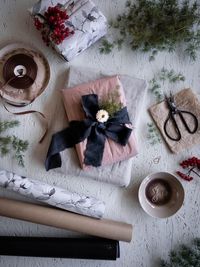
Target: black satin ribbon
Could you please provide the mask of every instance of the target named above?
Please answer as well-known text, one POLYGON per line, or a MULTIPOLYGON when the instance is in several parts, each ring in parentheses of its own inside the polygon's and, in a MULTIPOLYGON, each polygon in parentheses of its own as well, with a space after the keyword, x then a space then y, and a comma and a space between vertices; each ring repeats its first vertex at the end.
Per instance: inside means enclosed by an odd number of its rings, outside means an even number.
POLYGON ((82 96, 82 106, 86 116, 86 119, 82 121, 72 121, 69 123, 69 127, 57 133, 52 136, 51 144, 50 144, 45 163, 45 167, 47 171, 51 169, 61 167, 61 158, 59 153, 67 148, 70 148, 86 139, 87 139, 87 143, 86 148, 84 155, 84 163, 87 165, 91 165, 97 167, 101 165, 104 149, 105 142, 106 138, 109 138, 123 146, 127 144, 129 138, 132 131, 133 130, 125 126, 125 124, 129 124, 130 122, 126 106, 117 112, 110 118, 104 123, 98 122, 96 119, 96 115, 100 108, 98 102, 98 96, 95 94, 91 94, 82 96))

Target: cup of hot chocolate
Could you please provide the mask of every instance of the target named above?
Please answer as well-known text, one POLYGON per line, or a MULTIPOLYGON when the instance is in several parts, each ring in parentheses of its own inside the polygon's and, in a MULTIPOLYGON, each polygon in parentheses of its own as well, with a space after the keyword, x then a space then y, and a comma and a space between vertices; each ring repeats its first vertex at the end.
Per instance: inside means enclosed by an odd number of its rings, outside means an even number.
POLYGON ((140 204, 144 211, 153 217, 160 218, 166 218, 171 216, 175 214, 181 207, 183 203, 184 199, 184 190, 182 185, 179 181, 173 174, 166 172, 158 172, 149 175, 143 180, 140 186, 138 194, 140 204))

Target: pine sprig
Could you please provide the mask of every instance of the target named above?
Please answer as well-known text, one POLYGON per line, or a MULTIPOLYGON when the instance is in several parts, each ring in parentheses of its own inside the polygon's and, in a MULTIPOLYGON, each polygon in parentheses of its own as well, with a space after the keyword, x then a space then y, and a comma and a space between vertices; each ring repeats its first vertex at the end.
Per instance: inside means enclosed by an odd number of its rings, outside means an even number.
POLYGON ((170 83, 175 83, 183 81, 185 81, 185 78, 183 74, 179 72, 180 73, 176 73, 173 69, 169 70, 162 68, 149 82, 149 90, 154 94, 157 101, 158 102, 162 101, 164 98, 164 94, 162 89, 161 82, 165 82, 167 81, 170 83))
POLYGON ((158 81, 154 75, 154 78, 149 81, 149 90, 155 95, 157 103, 158 102, 159 102, 163 100, 164 99, 164 95, 162 90, 161 87, 160 83, 158 81))
POLYGON ((200 47, 200 30, 197 30, 197 31, 194 35, 190 37, 189 35, 188 39, 186 36, 186 39, 188 43, 188 45, 186 49, 185 50, 186 54, 188 54, 190 58, 194 61, 196 60, 197 56, 197 51, 200 47))
POLYGON ((168 261, 161 260, 160 267, 199 267, 200 265, 200 238, 196 238, 198 239, 194 239, 193 243, 189 246, 190 245, 182 245, 177 249, 170 252, 168 261))
POLYGON ((0 121, 0 133, 2 133, 6 131, 8 129, 13 128, 17 126, 19 126, 19 121, 14 120, 12 121, 0 121))
POLYGON ((25 152, 27 150, 28 146, 28 141, 24 141, 15 136, 12 136, 12 142, 11 142, 13 150, 14 150, 14 157, 17 161, 20 166, 24 167, 24 156, 23 152, 25 152))
POLYGON ((10 149, 9 151, 9 146, 11 142, 11 137, 9 136, 5 136, 7 137, 0 137, 0 150, 1 156, 5 156, 9 153, 10 149))
POLYGON ((162 68, 160 72, 159 74, 158 72, 158 77, 160 81, 164 81, 168 80, 171 83, 175 83, 181 81, 185 81, 185 78, 182 73, 176 73, 173 69, 169 70, 168 70, 164 68, 162 68))
POLYGON ((154 145, 162 142, 160 134, 154 124, 155 123, 147 123, 148 133, 147 138, 148 138, 151 145, 154 145))
POLYGON ((108 41, 107 39, 103 39, 101 43, 101 46, 99 48, 100 53, 103 54, 110 54, 114 47, 117 47, 119 51, 122 47, 122 45, 124 41, 123 39, 119 39, 113 42, 108 41))
POLYGON ((110 42, 106 39, 103 39, 101 45, 99 49, 100 53, 105 54, 109 54, 112 50, 114 48, 114 44, 110 42))
MULTIPOLYGON (((14 135, 8 136, 0 136, 0 155, 3 157, 11 153, 13 154, 13 158, 15 158, 20 166, 24 167, 24 152, 27 150, 28 146, 28 141, 25 141, 20 139, 14 135)), ((6 130, 10 129, 19 125, 19 121, 0 121, 0 132, 1 134, 5 132, 6 130)))
POLYGON ((182 2, 178 0, 160 0, 156 1, 150 0, 137 0, 133 3, 129 0, 126 5, 126 11, 120 15, 118 15, 116 19, 109 24, 118 31, 119 38, 113 42, 109 42, 110 46, 108 47, 108 42, 103 41, 100 51, 108 53, 116 46, 119 39, 121 44, 124 43, 128 44, 133 51, 138 50, 151 53, 149 59, 153 60, 159 51, 164 51, 173 52, 180 44, 184 44, 185 48, 185 53, 193 60, 195 60, 197 56, 197 52, 200 47, 200 31, 199 26, 200 24, 199 7, 196 1, 191 4, 190 1, 186 0, 182 2))
MULTIPOLYGON (((100 100, 100 105, 99 103, 100 109, 106 110, 111 118, 116 112, 117 112, 122 109, 123 105, 119 100, 119 95, 118 91, 114 91, 113 93, 108 94, 107 98, 102 100, 100 100)), ((118 89, 117 87, 116 90, 118 89)))

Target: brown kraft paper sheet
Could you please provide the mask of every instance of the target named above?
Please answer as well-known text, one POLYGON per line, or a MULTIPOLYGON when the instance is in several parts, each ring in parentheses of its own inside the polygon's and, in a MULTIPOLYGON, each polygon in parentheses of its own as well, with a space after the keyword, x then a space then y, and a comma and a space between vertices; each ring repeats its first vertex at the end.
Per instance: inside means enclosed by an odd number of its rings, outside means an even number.
MULTIPOLYGON (((174 153, 178 153, 185 149, 189 148, 195 145, 200 144, 200 103, 197 97, 189 87, 188 89, 184 89, 174 95, 175 102, 178 109, 191 112, 197 117, 198 121, 198 128, 196 133, 192 134, 188 133, 180 119, 179 116, 176 116, 176 121, 180 130, 181 136, 181 141, 174 141, 168 138, 165 134, 163 126, 167 117, 169 113, 169 109, 166 102, 163 101, 150 107, 149 111, 151 115, 162 135, 170 150, 174 153)), ((184 118, 191 129, 195 126, 193 126, 194 121, 191 117, 184 114, 184 118)), ((173 126, 169 122, 168 128, 167 128, 170 135, 176 137, 176 133, 173 126)))

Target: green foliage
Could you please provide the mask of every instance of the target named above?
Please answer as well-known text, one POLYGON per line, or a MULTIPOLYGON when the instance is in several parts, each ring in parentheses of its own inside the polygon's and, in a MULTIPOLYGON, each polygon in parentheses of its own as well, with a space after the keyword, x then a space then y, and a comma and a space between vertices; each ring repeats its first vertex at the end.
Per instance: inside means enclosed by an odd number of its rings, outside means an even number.
POLYGON ((25 152, 27 150, 28 146, 28 141, 24 141, 20 139, 15 136, 12 136, 12 142, 11 142, 13 150, 14 150, 14 157, 17 161, 20 166, 24 167, 24 156, 23 152, 25 152))
POLYGON ((149 81, 149 89, 155 96, 158 103, 164 99, 164 94, 160 82, 164 82, 167 81, 170 83, 174 83, 182 81, 185 81, 185 78, 182 73, 176 73, 173 69, 169 70, 162 68, 154 77, 154 78, 149 81))
POLYGON ((119 51, 122 47, 122 45, 124 41, 123 39, 119 39, 111 43, 111 42, 106 39, 103 39, 101 43, 101 46, 99 48, 100 53, 103 54, 108 54, 112 51, 114 47, 117 47, 119 51))
POLYGON ((169 70, 168 70, 164 68, 162 68, 160 72, 159 74, 158 72, 158 77, 160 81, 164 81, 168 80, 171 83, 175 83, 181 81, 185 81, 185 78, 182 73, 176 73, 173 69, 169 70))
POLYGON ((153 122, 149 123, 147 123, 148 133, 147 138, 148 138, 151 145, 154 145, 162 142, 160 134, 155 126, 153 122))
POLYGON ((160 266, 161 267, 200 267, 200 238, 196 238, 190 246, 186 245, 183 245, 181 246, 176 250, 171 251, 170 255, 169 256, 169 261, 166 261, 162 260, 160 266))
POLYGON ((162 90, 161 87, 161 86, 157 79, 155 77, 149 81, 149 90, 155 95, 157 103, 158 102, 159 102, 163 100, 164 99, 164 95, 162 90))
MULTIPOLYGON (((13 156, 17 161, 20 166, 24 167, 24 155, 23 153, 27 150, 28 146, 28 141, 24 141, 13 135, 9 136, 8 135, 6 136, 0 136, 0 153, 2 157, 5 156, 13 151, 13 156)), ((4 133, 6 130, 10 129, 19 125, 19 122, 17 121, 0 121, 0 134, 4 133)))
POLYGON ((100 101, 100 105, 99 103, 100 109, 106 110, 111 118, 114 114, 115 113, 122 109, 123 105, 119 100, 119 94, 116 90, 115 92, 110 93, 107 97, 106 99, 100 101))
POLYGON ((185 53, 190 56, 191 59, 195 60, 196 58, 197 51, 200 47, 200 34, 199 23, 200 25, 199 8, 196 0, 192 4, 187 0, 183 1, 173 0, 160 0, 156 1, 150 0, 137 0, 133 3, 129 0, 126 5, 126 11, 117 17, 110 25, 118 31, 119 35, 119 39, 110 44, 109 49, 107 41, 103 41, 101 48, 100 47, 101 52, 109 53, 119 40, 121 44, 126 43, 130 46, 133 51, 138 50, 151 53, 149 59, 153 60, 158 51, 164 51, 173 52, 177 47, 181 43, 185 45, 185 53))
POLYGON ((15 121, 2 121, 4 122, 0 121, 0 133, 1 133, 7 130, 8 129, 13 128, 19 125, 19 121, 13 120, 15 121))
POLYGON ((109 54, 112 50, 114 48, 114 44, 109 42, 108 40, 104 39, 103 38, 101 45, 100 49, 99 47, 100 53, 105 54, 109 54))

